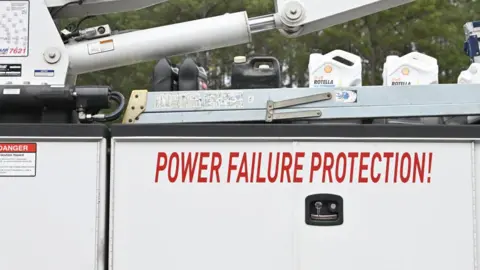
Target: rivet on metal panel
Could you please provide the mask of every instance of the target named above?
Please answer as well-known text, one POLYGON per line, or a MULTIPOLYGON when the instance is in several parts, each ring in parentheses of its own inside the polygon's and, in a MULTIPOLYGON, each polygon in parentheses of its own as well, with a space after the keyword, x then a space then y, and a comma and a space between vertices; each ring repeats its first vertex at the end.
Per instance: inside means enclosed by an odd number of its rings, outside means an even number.
POLYGON ((266 122, 272 122, 273 120, 273 113, 267 113, 266 120, 266 122))
POLYGON ((139 120, 139 116, 145 111, 145 109, 147 101, 148 90, 133 90, 129 100, 127 108, 125 112, 124 117, 122 122, 125 123, 133 123, 137 120, 139 120))
POLYGON ((268 101, 267 102, 267 108, 266 117, 265 121, 267 122, 271 122, 273 121, 273 117, 274 103, 274 102, 270 100, 268 101))
POLYGON ((272 100, 268 100, 267 103, 267 108, 269 109, 273 109, 274 105, 274 102, 272 100))

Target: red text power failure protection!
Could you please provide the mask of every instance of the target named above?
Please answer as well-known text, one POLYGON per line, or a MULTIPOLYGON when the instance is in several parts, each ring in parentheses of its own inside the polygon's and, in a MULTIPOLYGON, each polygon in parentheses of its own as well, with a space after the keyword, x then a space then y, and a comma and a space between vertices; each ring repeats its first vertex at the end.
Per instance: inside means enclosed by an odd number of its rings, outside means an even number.
POLYGON ((433 153, 429 152, 310 152, 229 152, 225 153, 215 152, 158 152, 156 159, 155 177, 154 182, 185 183, 313 183, 428 183, 432 181, 431 176, 433 160, 433 153))

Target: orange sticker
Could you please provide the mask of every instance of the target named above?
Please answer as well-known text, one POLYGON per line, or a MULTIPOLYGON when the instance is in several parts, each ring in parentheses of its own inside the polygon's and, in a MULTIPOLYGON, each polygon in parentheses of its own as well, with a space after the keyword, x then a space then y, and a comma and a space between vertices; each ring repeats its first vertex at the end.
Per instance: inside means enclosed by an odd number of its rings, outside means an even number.
POLYGON ((406 66, 405 68, 403 68, 401 72, 402 72, 403 75, 409 75, 409 70, 406 66))
POLYGON ((324 71, 327 73, 331 73, 333 69, 332 68, 330 65, 326 65, 328 66, 325 66, 324 71))

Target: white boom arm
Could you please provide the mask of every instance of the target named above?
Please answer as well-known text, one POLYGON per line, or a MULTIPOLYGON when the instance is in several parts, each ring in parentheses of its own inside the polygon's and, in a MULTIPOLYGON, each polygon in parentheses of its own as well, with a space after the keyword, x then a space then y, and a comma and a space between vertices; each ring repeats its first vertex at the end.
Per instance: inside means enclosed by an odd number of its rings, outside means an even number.
POLYGON ((70 57, 70 64, 71 72, 78 74, 133 64, 162 58, 162 57, 225 47, 249 42, 251 38, 247 15, 244 11, 232 14, 227 14, 220 16, 137 31, 111 36, 97 41, 67 45, 67 50, 70 57), (92 47, 99 48, 104 48, 108 50, 114 48, 114 50, 103 53, 92 53, 92 47), (100 45, 103 40, 112 41, 100 45))
POLYGON ((356 19, 372 14, 415 1, 413 0, 340 0, 326 4, 324 1, 312 0, 297 1, 293 0, 276 0, 276 14, 280 19, 282 24, 277 27, 285 34, 293 37, 307 34, 356 19))
POLYGON ((278 28, 287 36, 293 37, 306 34, 410 2, 414 0, 339 0, 329 5, 317 0, 276 0, 276 14, 248 19, 246 11, 193 21, 120 34, 112 35, 108 25, 101 26, 73 33, 65 33, 61 38, 52 18, 102 14, 139 9, 166 1, 164 0, 83 0, 71 2, 70 0, 19 0, 15 1, 1 0, 0 5, 0 16, 4 19, 0 33, 0 51, 0 84, 62 85, 75 83, 73 78, 80 74, 154 60, 164 57, 214 49, 247 43, 251 40, 251 34, 278 28))

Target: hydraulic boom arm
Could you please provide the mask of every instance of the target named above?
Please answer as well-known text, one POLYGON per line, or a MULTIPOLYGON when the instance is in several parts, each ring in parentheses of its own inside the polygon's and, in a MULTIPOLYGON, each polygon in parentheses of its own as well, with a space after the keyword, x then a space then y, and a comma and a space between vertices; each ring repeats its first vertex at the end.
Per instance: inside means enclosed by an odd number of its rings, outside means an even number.
POLYGON ((276 13, 269 15, 249 19, 246 13, 242 12, 149 29, 122 34, 111 37, 115 51, 102 54, 91 54, 87 48, 88 44, 80 43, 66 46, 71 59, 70 65, 72 72, 77 74, 121 66, 146 61, 158 59, 162 57, 195 52, 242 44, 250 42, 252 33, 260 32, 279 28, 285 35, 293 37, 310 33, 341 23, 410 2, 413 0, 342 0, 334 5, 323 6, 321 1, 312 0, 296 1, 276 0, 276 13))
POLYGON ((286 35, 294 37, 307 34, 356 19, 372 14, 415 1, 413 0, 341 0, 334 3, 327 3, 323 1, 309 0, 300 1, 290 0, 275 0, 276 6, 276 12, 275 16, 280 19, 280 24, 276 26, 286 35))
POLYGON ((154 60, 164 57, 221 48, 250 42, 253 33, 276 29, 281 30, 286 36, 293 37, 321 30, 328 27, 407 3, 414 0, 337 0, 334 5, 325 5, 324 1, 312 0, 276 0, 276 13, 254 18, 248 18, 246 11, 182 23, 113 35, 108 24, 87 29, 63 30, 60 36, 54 22, 55 18, 74 17, 127 11, 144 8, 167 0, 77 0, 18 0, 14 1, 2 0, 0 4, 1 15, 9 22, 4 26, 6 38, 0 40, 0 63, 12 69, 8 76, 0 77, 0 84, 10 84, 57 85, 74 84, 76 76, 80 74, 154 60))

